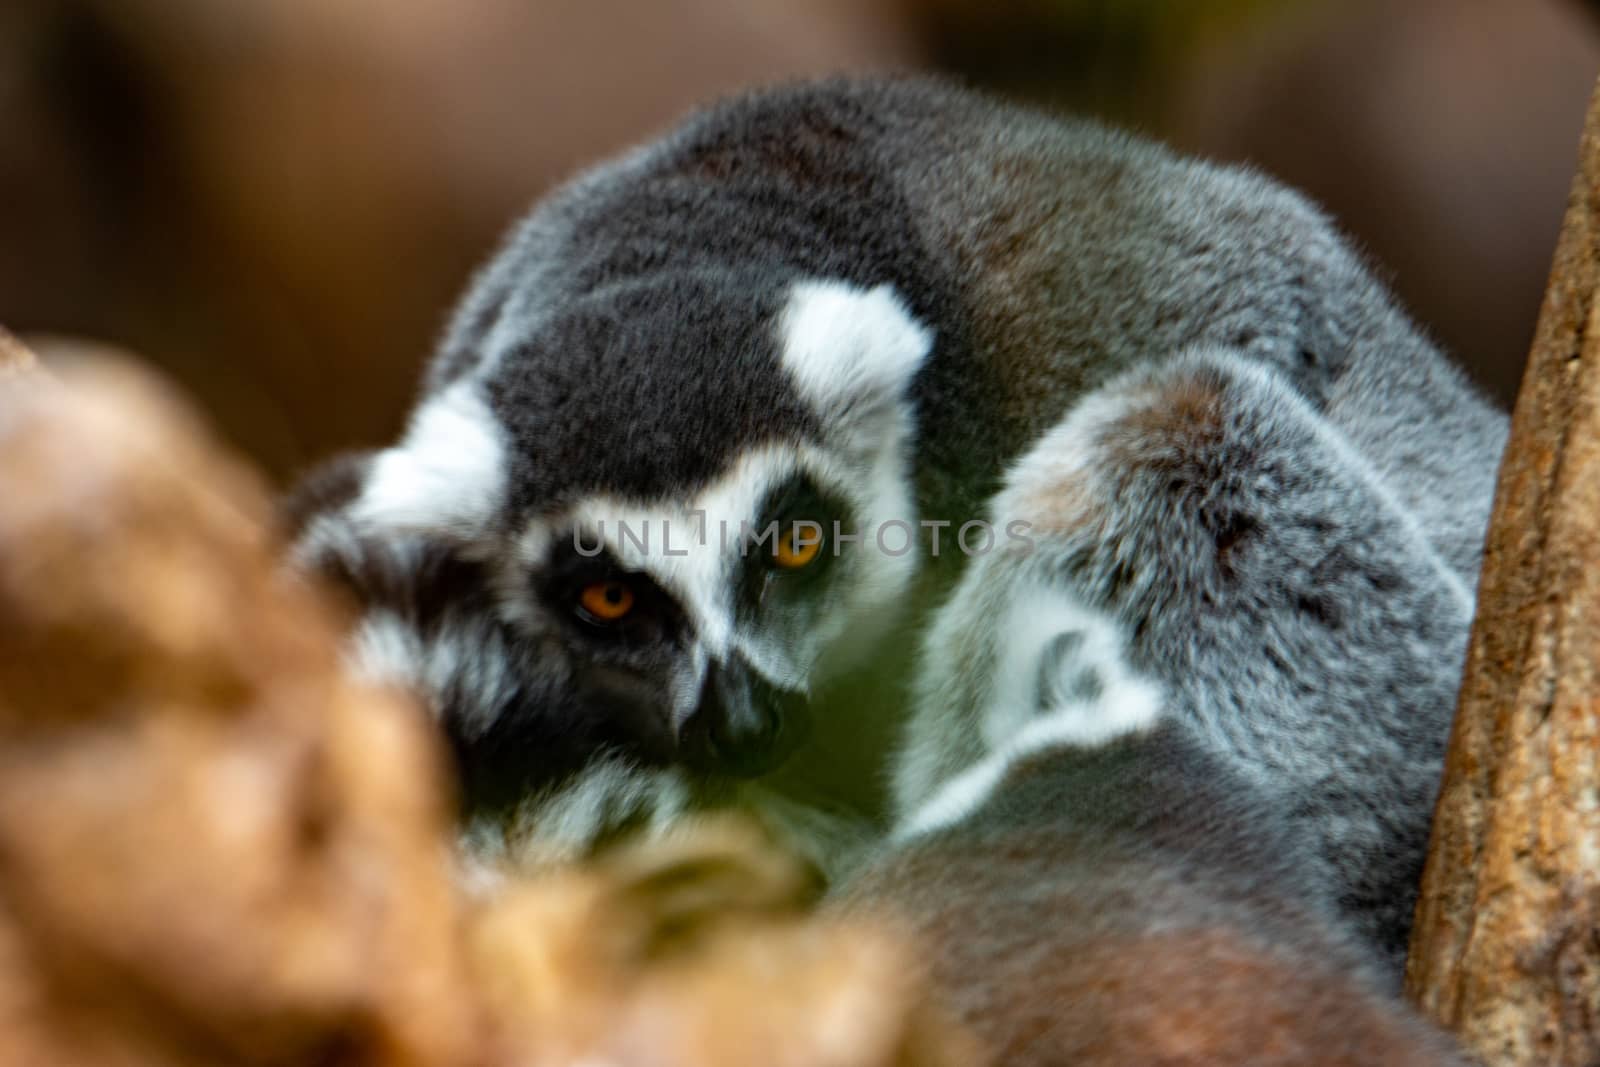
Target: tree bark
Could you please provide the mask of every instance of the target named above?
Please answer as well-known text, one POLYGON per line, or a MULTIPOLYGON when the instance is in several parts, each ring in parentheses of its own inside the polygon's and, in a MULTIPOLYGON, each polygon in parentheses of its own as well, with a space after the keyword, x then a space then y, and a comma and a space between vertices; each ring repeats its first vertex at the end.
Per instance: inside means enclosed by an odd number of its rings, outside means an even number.
POLYGON ((1407 991, 1489 1065, 1600 1065, 1600 300, 1600 97, 1590 103, 1579 163, 1531 356, 1516 407, 1486 545, 1478 607, 1418 911, 1407 974, 1407 991))

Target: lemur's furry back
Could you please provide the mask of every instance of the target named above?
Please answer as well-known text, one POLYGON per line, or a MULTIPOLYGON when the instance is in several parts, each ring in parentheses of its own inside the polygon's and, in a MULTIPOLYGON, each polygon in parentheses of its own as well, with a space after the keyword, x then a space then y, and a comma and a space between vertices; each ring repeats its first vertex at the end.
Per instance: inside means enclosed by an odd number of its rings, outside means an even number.
MULTIPOLYGON (((1219 346, 1274 400, 1256 421, 1218 414, 1205 392, 1172 394, 1120 447, 1135 454, 1164 427, 1193 425, 1236 448, 1171 475, 1194 489, 1112 501, 1102 522, 1124 539, 1075 550, 1147 643, 1135 645, 1246 774, 1279 784, 1325 852, 1350 845, 1339 874, 1363 920, 1386 945, 1402 927, 1403 897, 1386 897, 1415 863, 1436 767, 1505 424, 1404 316, 1316 208, 1252 172, 1203 164, 1092 124, 1052 119, 926 80, 805 84, 747 94, 697 113, 660 139, 585 174, 544 200, 478 278, 446 336, 406 435, 394 447, 346 461, 300 496, 298 559, 342 577, 367 607, 353 646, 374 670, 421 687, 452 732, 473 809, 569 812, 538 825, 579 849, 712 778, 768 775, 816 729, 786 774, 806 796, 872 813, 920 632, 974 551, 1012 541, 1009 526, 959 540, 1014 462, 1083 398, 1124 373, 1195 345, 1219 346), (1297 467, 1305 434, 1324 439, 1315 476, 1297 467), (1256 701, 1287 695, 1292 716, 1257 716, 1256 701), (1235 616, 1184 641, 1199 611, 1235 616), (1155 528, 1186 539, 1155 545, 1155 528)), ((1140 477, 1159 484, 1168 458, 1152 453, 1140 477)))
POLYGON ((1277 795, 1216 751, 1184 716, 1173 715, 1160 688, 1126 663, 1122 627, 1079 602, 1068 581, 1049 582, 1050 568, 1001 565, 985 576, 1006 584, 1015 607, 996 621, 1015 641, 1000 654, 1019 674, 986 679, 988 705, 976 710, 977 759, 909 810, 896 839, 834 896, 833 908, 868 915, 905 932, 922 948, 934 990, 980 1040, 990 1062, 1016 1067, 1110 1067, 1131 1064, 1356 1067, 1381 1063, 1464 1067, 1458 1051, 1403 1003, 1336 915, 1316 854, 1277 795))
POLYGON ((922 946, 935 988, 984 1042, 993 1063, 1033 1065, 1465 1063, 1456 1050, 1397 997, 1391 959, 1372 953, 1372 937, 1391 938, 1389 899, 1407 896, 1418 856, 1373 856, 1389 829, 1374 824, 1411 803, 1405 788, 1429 795, 1425 764, 1352 723, 1347 704, 1402 735, 1436 719, 1426 697, 1331 673, 1333 693, 1315 696, 1294 684, 1297 665, 1253 649, 1280 638, 1300 669, 1326 669, 1293 635, 1326 622, 1294 617, 1313 584, 1346 614, 1340 624, 1375 634, 1404 633, 1416 648, 1394 660, 1453 653, 1433 615, 1459 615, 1459 583, 1341 450, 1314 413, 1269 374, 1224 352, 1208 352, 1123 376, 1092 395, 1016 467, 993 507, 1035 515, 1034 544, 999 550, 972 564, 928 635, 920 693, 896 771, 902 818, 892 840, 834 895, 833 907, 865 912, 904 928, 922 946), (1312 519, 1335 527, 1323 533, 1367 568, 1379 556, 1416 583, 1376 603, 1336 577, 1324 585, 1276 561, 1312 519), (1207 505, 1247 523, 1276 517, 1281 530, 1223 563, 1198 538, 1207 505), (1234 646, 1235 681, 1218 679, 1216 640, 1234 646), (1329 494, 1343 494, 1371 523, 1342 523, 1329 494), (1211 492, 1212 464, 1226 459, 1239 481, 1211 492), (1256 746, 1295 735, 1282 766, 1256 746), (1263 499, 1259 491, 1290 472, 1303 483, 1263 499), (1110 578, 1125 545, 1131 568, 1157 572, 1110 578), (1271 426, 1271 447, 1254 456, 1246 443, 1271 426), (1402 792, 1379 799, 1376 781, 1400 783, 1402 792), (1130 544, 1130 523, 1149 527, 1130 544))
POLYGON ((1027 544, 1007 544, 975 563, 929 630, 917 702, 895 770, 897 808, 906 819, 946 780, 1016 727, 1003 716, 1026 714, 1027 661, 1052 625, 1051 591, 1064 589, 1126 630, 1129 659, 1168 689, 1171 712, 1193 727, 1197 740, 1269 798, 1323 873, 1313 881, 1397 971, 1406 943, 1472 607, 1469 588, 1348 440, 1277 375, 1226 349, 1185 353, 1126 373, 1086 397, 1015 469, 991 506, 995 523, 1027 515, 1032 531, 1027 544))

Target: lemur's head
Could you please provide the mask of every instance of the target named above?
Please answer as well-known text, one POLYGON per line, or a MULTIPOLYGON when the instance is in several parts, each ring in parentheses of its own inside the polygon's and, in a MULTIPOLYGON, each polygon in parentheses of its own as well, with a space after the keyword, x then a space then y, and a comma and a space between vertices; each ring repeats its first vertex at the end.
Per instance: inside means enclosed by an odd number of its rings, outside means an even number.
POLYGON ((754 282, 680 275, 603 289, 524 325, 501 318, 470 366, 436 380, 395 447, 335 461, 305 482, 290 510, 298 529, 297 562, 342 581, 362 604, 350 654, 368 674, 414 687, 434 706, 458 748, 470 801, 506 801, 577 770, 601 750, 745 776, 778 764, 801 732, 807 698, 828 674, 871 648, 874 629, 904 596, 916 565, 908 452, 914 419, 908 390, 933 341, 892 289, 805 279, 760 288, 754 282))

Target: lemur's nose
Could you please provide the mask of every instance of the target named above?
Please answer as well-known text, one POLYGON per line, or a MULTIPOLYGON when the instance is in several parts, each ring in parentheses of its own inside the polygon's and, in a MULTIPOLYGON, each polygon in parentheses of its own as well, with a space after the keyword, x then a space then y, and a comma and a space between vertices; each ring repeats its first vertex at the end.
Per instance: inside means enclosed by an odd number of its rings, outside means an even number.
POLYGON ((799 722, 780 705, 779 694, 753 674, 742 658, 735 654, 726 661, 710 665, 703 683, 696 712, 683 727, 682 740, 685 755, 691 764, 709 772, 740 777, 755 777, 777 769, 792 752, 800 738, 799 722))

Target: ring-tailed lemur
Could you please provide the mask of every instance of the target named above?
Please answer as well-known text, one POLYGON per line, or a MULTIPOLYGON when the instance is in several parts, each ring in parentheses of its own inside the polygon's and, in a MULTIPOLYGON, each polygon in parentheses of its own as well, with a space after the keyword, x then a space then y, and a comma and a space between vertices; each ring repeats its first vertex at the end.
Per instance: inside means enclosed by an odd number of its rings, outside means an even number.
MULTIPOLYGON (((1116 478, 1095 473, 1096 462, 1125 467, 1094 439, 1115 428, 1086 417, 1039 447, 1002 497, 1003 505, 1036 507, 1060 516, 1036 554, 1001 552, 973 564, 928 644, 933 670, 910 732, 923 743, 950 733, 949 704, 934 688, 942 682, 957 699, 973 763, 933 780, 915 757, 904 768, 918 784, 895 840, 836 892, 832 907, 889 921, 919 944, 935 991, 980 1040, 990 1062, 1025 1067, 1143 1064, 1360 1065, 1383 1063, 1465 1065, 1458 1051, 1393 993, 1392 983, 1342 923, 1320 856, 1279 782, 1252 774, 1196 719, 1132 666, 1123 623, 1084 602, 1081 591, 1105 592, 1075 559, 1084 547, 1077 524, 1092 524, 1116 478), (955 666, 976 659, 994 664, 968 675, 955 666), (1057 449, 1068 443, 1088 446, 1083 458, 1057 449)), ((1164 389, 1200 388, 1254 422, 1253 381, 1229 381, 1231 368, 1195 364, 1155 384, 1164 389)), ((1274 709, 1256 719, 1280 725, 1293 718, 1274 709)), ((1118 416, 1136 422, 1156 412, 1152 405, 1118 416)), ((1289 401, 1287 419, 1310 421, 1289 401)), ((1192 438, 1180 450, 1207 448, 1192 438)), ((1285 406, 1268 395, 1267 411, 1285 406)))
MULTIPOLYGON (((1208 165, 1092 124, 1052 119, 930 81, 831 81, 756 92, 699 112, 664 137, 573 180, 538 206, 472 286, 433 363, 407 433, 393 448, 336 462, 299 494, 297 558, 345 579, 365 605, 354 646, 369 670, 419 684, 436 705, 457 748, 468 802, 479 812, 521 811, 528 834, 580 849, 611 832, 670 812, 725 775, 757 775, 783 761, 809 712, 815 735, 785 773, 805 792, 872 811, 921 628, 972 552, 1027 539, 1026 528, 972 528, 1006 468, 1081 399, 1132 366, 1196 344, 1219 345, 1316 415, 1330 442, 1326 469, 1361 471, 1361 492, 1329 495, 1289 533, 1197 496, 1199 540, 1163 544, 1159 533, 1114 549, 1107 582, 1136 589, 1166 573, 1135 633, 1180 631, 1193 621, 1167 606, 1227 593, 1207 611, 1250 600, 1248 588, 1194 584, 1290 541, 1282 573, 1309 575, 1306 596, 1253 645, 1151 645, 1177 657, 1149 665, 1167 681, 1188 670, 1224 701, 1205 714, 1259 778, 1327 779, 1302 799, 1328 841, 1354 836, 1352 907, 1367 910, 1415 860, 1431 789, 1388 757, 1432 769, 1446 728, 1466 614, 1457 596, 1435 632, 1388 628, 1395 587, 1433 580, 1441 566, 1458 592, 1472 588, 1505 424, 1406 318, 1319 212, 1297 195, 1249 171, 1208 165), (1344 679, 1394 679, 1405 700, 1343 709, 1338 731, 1255 716, 1256 675, 1311 693, 1345 691, 1344 679), (1340 546, 1373 522, 1372 499, 1385 500, 1416 539, 1415 552, 1392 558, 1349 557, 1340 546), (1345 827, 1346 805, 1386 808, 1380 826, 1345 827)), ((1276 452, 1270 420, 1213 489, 1295 490, 1308 472, 1274 468, 1247 485, 1239 471, 1276 452)), ((1207 418, 1203 399, 1177 396, 1150 426, 1207 418)))
MULTIPOLYGON (((1397 976, 1404 952, 1472 604, 1465 582, 1438 554, 1413 516, 1335 427, 1274 373, 1222 349, 1186 353, 1127 372, 1088 396, 1016 466, 990 506, 997 524, 1025 514, 1033 522, 1029 544, 1003 546, 974 563, 929 629, 915 704, 894 769, 895 802, 902 826, 957 818, 962 799, 987 795, 987 778, 968 769, 1031 727, 1041 650, 1064 634, 1083 635, 1070 660, 1115 681, 1124 658, 1163 685, 1168 716, 1180 721, 1209 766, 1225 766, 1297 844, 1298 897, 1337 912, 1397 976), (1087 611, 1129 636, 1119 642, 1075 620, 1087 611)), ((1124 696, 1090 719, 1075 737, 1092 741, 1088 728, 1119 729, 1119 713, 1143 703, 1124 696)), ((1257 865, 1254 853, 1241 855, 1242 870, 1257 865)))

